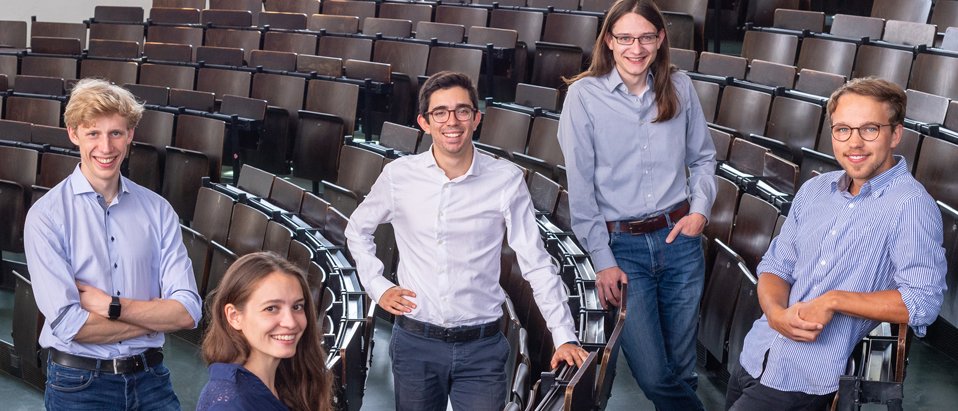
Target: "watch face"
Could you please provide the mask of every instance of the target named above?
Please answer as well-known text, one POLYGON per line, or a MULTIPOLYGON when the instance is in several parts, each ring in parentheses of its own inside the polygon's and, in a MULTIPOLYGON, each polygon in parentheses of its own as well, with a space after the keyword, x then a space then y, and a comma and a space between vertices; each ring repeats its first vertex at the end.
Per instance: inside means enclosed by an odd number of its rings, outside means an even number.
POLYGON ((113 297, 111 304, 109 305, 109 309, 108 313, 110 320, 114 320, 119 318, 121 311, 121 306, 118 297, 113 297))

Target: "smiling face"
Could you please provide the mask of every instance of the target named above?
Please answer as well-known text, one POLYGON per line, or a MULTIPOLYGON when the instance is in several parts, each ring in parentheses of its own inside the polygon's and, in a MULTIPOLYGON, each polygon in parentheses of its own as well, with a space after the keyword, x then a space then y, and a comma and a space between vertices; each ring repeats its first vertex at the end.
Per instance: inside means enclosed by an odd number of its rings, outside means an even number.
POLYGON ((459 86, 436 90, 430 97, 427 112, 418 116, 418 122, 421 128, 433 137, 433 143, 434 155, 438 157, 458 157, 471 155, 472 143, 472 136, 481 119, 481 112, 476 112, 468 121, 459 120, 454 113, 448 113, 448 119, 444 122, 436 122, 430 113, 438 109, 454 110, 461 107, 474 108, 467 90, 459 86))
MULTIPOLYGON (((876 139, 872 141, 864 141, 858 131, 853 131, 848 140, 843 142, 832 139, 834 155, 842 167, 852 180, 850 191, 855 196, 864 183, 894 166, 893 149, 899 144, 902 132, 902 124, 896 124, 891 126, 882 126, 876 139)), ((874 98, 846 92, 838 98, 834 111, 831 115, 831 124, 852 127, 859 127, 866 124, 884 125, 891 123, 891 110, 888 105, 874 98)))
POLYGON ((637 13, 630 12, 625 14, 612 25, 611 34, 606 34, 605 41, 606 45, 611 51, 619 74, 625 84, 631 86, 639 84, 644 84, 649 68, 655 60, 658 50, 662 45, 665 39, 665 31, 656 29, 652 23, 637 13), (614 36, 629 36, 636 39, 631 45, 619 45, 614 36), (658 35, 657 39, 651 44, 640 44, 637 38, 647 35, 658 35))
POLYGON ((134 130, 128 127, 128 121, 117 113, 112 115, 95 118, 90 124, 77 126, 73 129, 68 129, 68 134, 71 141, 79 147, 81 159, 81 171, 97 193, 107 198, 112 198, 118 189, 121 164, 128 150, 133 138, 134 130))
POLYGON ((250 352, 246 362, 248 369, 263 369, 264 365, 275 370, 280 359, 292 357, 296 352, 297 345, 307 325, 304 294, 299 281, 290 274, 279 272, 273 272, 260 280, 242 308, 228 303, 224 308, 227 320, 232 327, 243 334, 250 347, 250 352))

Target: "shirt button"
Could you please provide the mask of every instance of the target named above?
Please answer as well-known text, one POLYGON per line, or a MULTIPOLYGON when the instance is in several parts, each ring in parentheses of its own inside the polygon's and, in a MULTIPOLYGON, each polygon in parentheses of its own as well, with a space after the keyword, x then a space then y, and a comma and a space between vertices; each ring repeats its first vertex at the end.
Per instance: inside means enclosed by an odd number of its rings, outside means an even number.
POLYGON ((820 265, 825 266, 827 264, 826 260, 821 260, 820 263, 820 265))
POLYGON ((112 243, 114 240, 115 242, 115 239, 112 235, 110 239, 112 243))
POLYGON ((816 286, 813 286, 813 290, 817 290, 819 288, 816 284, 816 286))
POLYGON ((117 268, 118 266, 115 262, 114 264, 114 268, 117 268))
POLYGON ((848 208, 854 208, 855 204, 849 204, 848 208))
POLYGON ((647 149, 648 146, 647 145, 643 145, 643 150, 647 149))
POLYGON ((829 233, 834 236, 835 234, 836 236, 836 231, 834 230, 833 230, 829 233))

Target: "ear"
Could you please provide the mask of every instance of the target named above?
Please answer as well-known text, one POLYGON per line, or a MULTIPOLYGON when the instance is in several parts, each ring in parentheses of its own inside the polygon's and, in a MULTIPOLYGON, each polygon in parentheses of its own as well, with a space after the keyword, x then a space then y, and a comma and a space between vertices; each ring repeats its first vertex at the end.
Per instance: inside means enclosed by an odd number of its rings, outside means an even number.
POLYGON ((663 30, 659 30, 656 48, 658 50, 664 43, 666 39, 667 34, 666 30, 662 29, 663 30))
POLYGON ((420 127, 424 132, 428 134, 432 134, 430 131, 430 125, 427 119, 426 119, 424 115, 420 114, 417 117, 417 122, 420 127))
POLYGON ((899 145, 903 132, 903 125, 899 123, 892 129, 893 131, 890 143, 890 147, 894 149, 899 145))
POLYGON ((614 40, 611 34, 609 33, 604 33, 604 41, 606 45, 609 50, 614 50, 614 40))
POLYGON ((242 313, 237 309, 235 305, 231 304, 227 304, 224 308, 224 312, 226 320, 229 324, 233 328, 238 331, 242 331, 241 325, 241 321, 242 313))
POLYGON ((75 146, 79 146, 79 138, 77 135, 77 128, 69 128, 68 126, 67 130, 68 132, 68 136, 70 140, 75 146))
POLYGON ((481 122, 482 117, 482 113, 481 111, 477 111, 475 116, 474 121, 473 131, 476 131, 478 127, 481 122))

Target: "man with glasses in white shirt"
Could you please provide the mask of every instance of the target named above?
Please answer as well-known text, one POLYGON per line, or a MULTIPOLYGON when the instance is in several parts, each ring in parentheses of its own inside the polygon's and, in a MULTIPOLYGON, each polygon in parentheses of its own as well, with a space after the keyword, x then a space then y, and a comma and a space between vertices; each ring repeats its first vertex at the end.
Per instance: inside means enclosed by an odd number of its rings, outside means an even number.
POLYGON ((507 389, 505 364, 511 349, 500 331, 504 293, 499 284, 503 234, 515 252, 524 277, 532 286, 534 297, 557 346, 551 365, 554 369, 560 362, 580 365, 588 353, 579 346, 565 292, 557 272, 540 239, 529 194, 520 170, 510 163, 477 153, 471 138, 481 119, 476 89, 466 74, 441 71, 428 79, 420 89, 418 124, 434 138, 429 152, 400 158, 385 167, 367 197, 352 214, 345 235, 366 292, 379 306, 396 317, 390 348, 397 410, 445 410, 450 399, 455 410, 502 410, 507 389), (383 276, 383 263, 375 257, 374 230, 382 223, 392 223, 401 257, 397 272, 398 286, 383 276))
POLYGON ((906 95, 901 88, 885 80, 866 78, 852 80, 834 92, 828 102, 833 151, 843 170, 827 173, 806 182, 797 194, 780 234, 772 243, 759 266, 758 298, 764 313, 746 336, 739 367, 730 375, 726 406, 733 410, 821 410, 829 407, 854 346, 880 322, 909 323, 917 336, 924 336, 928 325, 935 321, 942 302, 946 270, 941 216, 937 205, 921 184, 913 178, 903 157, 892 154, 903 133, 906 95))

